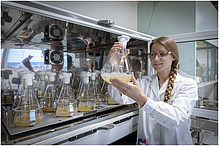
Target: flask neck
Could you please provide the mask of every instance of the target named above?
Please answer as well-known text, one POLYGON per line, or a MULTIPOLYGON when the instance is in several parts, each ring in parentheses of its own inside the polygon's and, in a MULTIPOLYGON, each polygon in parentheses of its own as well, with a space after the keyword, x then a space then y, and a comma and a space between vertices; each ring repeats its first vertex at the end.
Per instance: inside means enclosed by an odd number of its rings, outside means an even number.
MULTIPOLYGON (((21 94, 21 99, 19 103, 18 107, 24 105, 33 105, 34 104, 33 99, 34 101, 34 93, 33 86, 31 85, 25 85, 24 88, 23 92, 21 94)), ((36 104, 38 104, 36 98, 35 100, 36 104)))
POLYGON ((88 91, 89 89, 89 84, 83 84, 83 91, 88 91))
POLYGON ((63 86, 61 90, 60 97, 58 98, 71 98, 72 97, 72 93, 71 88, 69 84, 63 84, 63 86))

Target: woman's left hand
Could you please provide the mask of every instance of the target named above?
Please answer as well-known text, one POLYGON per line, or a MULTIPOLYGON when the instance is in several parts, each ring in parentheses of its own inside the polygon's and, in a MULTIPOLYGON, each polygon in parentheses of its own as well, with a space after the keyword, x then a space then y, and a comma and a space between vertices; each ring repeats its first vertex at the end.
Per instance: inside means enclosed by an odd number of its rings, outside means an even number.
POLYGON ((137 102, 141 107, 145 104, 148 98, 143 92, 141 89, 141 88, 136 80, 134 76, 134 74, 132 71, 132 79, 131 77, 133 84, 130 84, 115 78, 113 80, 111 77, 110 81, 114 87, 116 87, 120 92, 120 96, 121 94, 121 92, 125 95, 131 98, 137 102))

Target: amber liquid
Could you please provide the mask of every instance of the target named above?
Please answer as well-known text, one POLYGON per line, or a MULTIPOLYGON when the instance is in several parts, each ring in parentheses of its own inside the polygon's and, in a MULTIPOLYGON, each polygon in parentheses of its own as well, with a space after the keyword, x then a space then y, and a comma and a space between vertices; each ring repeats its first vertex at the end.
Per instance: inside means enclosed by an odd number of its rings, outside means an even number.
MULTIPOLYGON (((91 105, 91 104, 88 100, 87 102, 85 101, 79 101, 79 108, 78 108, 80 112, 87 112, 92 110, 91 105)), ((96 107, 95 103, 93 108, 95 109, 96 107)))
POLYGON ((105 73, 100 76, 104 79, 102 80, 104 80, 109 83, 112 84, 110 81, 111 78, 116 78, 123 81, 127 83, 131 80, 131 74, 121 73, 105 73))
POLYGON ((55 110, 54 106, 53 108, 45 107, 47 108, 43 108, 41 109, 45 112, 54 112, 55 110))
POLYGON ((72 116, 76 114, 77 113, 77 109, 76 108, 67 106, 59 105, 57 108, 56 112, 56 116, 63 116, 67 117, 68 116, 72 116), (73 110, 73 113, 69 112, 73 110), (71 108, 73 109, 70 109, 71 108))
MULTIPOLYGON (((23 116, 16 118, 18 119, 15 119, 13 123, 17 126, 26 127, 26 126, 30 126, 30 115, 28 114, 24 114, 26 115, 21 115, 23 116)), ((37 124, 43 119, 43 115, 38 116, 40 115, 36 115, 36 124, 37 124)))
POLYGON ((54 101, 46 100, 45 100, 43 104, 43 106, 42 110, 45 112, 54 112, 55 110, 55 102, 54 101))
MULTIPOLYGON (((31 126, 30 123, 30 112, 18 112, 14 114, 14 118, 13 123, 17 126, 25 127, 27 126, 31 126)), ((43 118, 43 113, 39 114, 38 115, 36 110, 35 112, 36 122, 35 124, 37 124, 41 122, 43 118)), ((23 109, 26 110, 26 108, 23 109)))
POLYGON ((108 104, 111 105, 118 105, 119 103, 115 101, 110 97, 108 99, 108 104))

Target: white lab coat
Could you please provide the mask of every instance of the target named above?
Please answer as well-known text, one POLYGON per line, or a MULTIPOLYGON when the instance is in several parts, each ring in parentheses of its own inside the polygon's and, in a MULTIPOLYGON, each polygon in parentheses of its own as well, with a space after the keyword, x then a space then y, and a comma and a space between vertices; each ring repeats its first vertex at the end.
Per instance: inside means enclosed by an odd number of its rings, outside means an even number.
MULTIPOLYGON (((194 79, 187 78, 182 76, 178 73, 174 83, 174 87, 171 94, 172 95, 168 103, 164 103, 164 96, 166 88, 167 88, 168 80, 164 83, 162 87, 159 89, 158 79, 157 74, 137 80, 144 93, 148 98, 147 102, 145 104, 142 108, 139 108, 139 113, 138 130, 137 135, 138 139, 137 144, 155 144, 153 145, 162 144, 170 144, 174 145, 178 144, 178 145, 182 144, 184 145, 188 144, 193 145, 192 140, 190 132, 190 128, 191 122, 190 116, 196 101, 198 100, 197 89, 197 85, 194 79), (138 143, 139 139, 142 139, 142 143, 138 143)), ((120 96, 117 89, 111 85, 109 85, 108 90, 111 97, 116 101, 122 104, 130 104, 136 102, 128 97, 124 95, 120 96)))

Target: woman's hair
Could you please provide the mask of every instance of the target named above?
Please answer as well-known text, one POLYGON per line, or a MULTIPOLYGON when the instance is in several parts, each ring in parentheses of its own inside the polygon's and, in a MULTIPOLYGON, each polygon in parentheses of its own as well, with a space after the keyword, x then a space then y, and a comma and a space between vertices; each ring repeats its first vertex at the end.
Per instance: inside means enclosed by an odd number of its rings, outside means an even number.
POLYGON ((166 102, 170 99, 172 90, 174 86, 174 82, 177 74, 177 65, 179 61, 179 55, 178 48, 176 42, 172 39, 168 37, 160 37, 156 39, 151 42, 150 47, 150 52, 152 47, 154 45, 152 44, 158 43, 162 44, 170 53, 171 51, 171 55, 176 59, 172 62, 170 74, 169 75, 169 79, 166 91, 165 92, 164 98, 164 102, 166 102))

